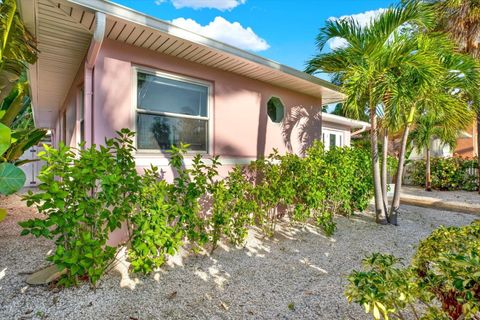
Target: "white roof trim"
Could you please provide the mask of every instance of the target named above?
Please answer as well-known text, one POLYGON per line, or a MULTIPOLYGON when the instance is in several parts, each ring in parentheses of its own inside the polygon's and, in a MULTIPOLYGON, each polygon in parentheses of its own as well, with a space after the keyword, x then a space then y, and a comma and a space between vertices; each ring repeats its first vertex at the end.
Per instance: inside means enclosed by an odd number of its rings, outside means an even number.
MULTIPOLYGON (((155 18, 121 5, 105 0, 65 0, 68 2, 96 11, 102 12, 108 15, 132 22, 150 28, 184 39, 188 41, 222 51, 247 60, 285 73, 321 86, 337 92, 341 98, 337 102, 342 101, 344 96, 340 91, 339 87, 327 81, 314 76, 260 56, 219 41, 211 39, 193 32, 174 25, 166 21, 155 18)), ((336 101, 329 101, 330 104, 336 101)))
POLYGON ((371 125, 367 122, 347 118, 340 116, 327 113, 322 113, 322 122, 325 121, 347 126, 351 128, 363 128, 370 129, 371 125))

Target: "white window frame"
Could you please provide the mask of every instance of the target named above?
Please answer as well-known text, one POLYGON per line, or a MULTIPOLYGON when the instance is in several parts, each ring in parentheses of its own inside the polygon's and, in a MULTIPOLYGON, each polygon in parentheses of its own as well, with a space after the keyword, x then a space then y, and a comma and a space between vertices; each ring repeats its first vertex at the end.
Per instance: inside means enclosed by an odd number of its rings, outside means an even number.
MULTIPOLYGON (((210 82, 190 77, 157 70, 145 67, 134 66, 132 69, 132 94, 132 112, 131 127, 133 131, 137 132, 137 118, 138 114, 144 113, 190 119, 199 119, 207 121, 207 151, 199 151, 191 150, 187 151, 187 156, 192 156, 196 154, 213 155, 213 146, 214 140, 213 130, 214 126, 213 119, 213 84, 210 82), (199 116, 184 115, 173 113, 152 111, 137 108, 137 90, 138 92, 137 76, 139 72, 164 78, 188 83, 207 87, 208 92, 207 99, 207 117, 199 116)), ((169 157, 165 150, 153 149, 138 149, 137 142, 137 136, 134 137, 134 145, 137 149, 136 154, 143 155, 148 155, 150 154, 155 156, 162 155, 169 157)))
POLYGON ((333 135, 332 134, 336 136, 336 146, 339 147, 343 147, 346 145, 345 142, 345 132, 342 130, 331 129, 329 128, 327 129, 323 128, 322 131, 322 141, 324 145, 326 150, 330 150, 330 135, 333 135))

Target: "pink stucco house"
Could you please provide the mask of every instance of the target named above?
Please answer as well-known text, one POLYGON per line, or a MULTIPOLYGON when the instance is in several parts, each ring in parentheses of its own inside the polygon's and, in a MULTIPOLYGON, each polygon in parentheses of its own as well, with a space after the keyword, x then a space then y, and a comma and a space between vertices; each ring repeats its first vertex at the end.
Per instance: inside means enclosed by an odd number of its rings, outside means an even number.
POLYGON ((297 141, 300 125, 286 127, 285 123, 294 111, 303 110, 307 117, 313 117, 317 120, 307 136, 323 138, 326 145, 349 145, 352 131, 368 130, 368 123, 321 113, 322 105, 338 102, 344 99, 337 87, 326 81, 220 42, 210 39, 108 1, 100 0, 18 0, 20 11, 28 29, 37 37, 40 53, 38 61, 29 71, 35 121, 37 127, 51 128, 54 145, 61 141, 73 146, 84 140, 88 144, 102 144, 105 138, 114 136, 116 130, 126 127, 136 131, 136 160, 139 168, 153 164, 166 167, 169 163, 164 151, 180 141, 191 144, 191 153, 221 156, 221 162, 228 166, 245 163, 269 153, 275 148, 282 152, 298 150, 309 141, 297 141))

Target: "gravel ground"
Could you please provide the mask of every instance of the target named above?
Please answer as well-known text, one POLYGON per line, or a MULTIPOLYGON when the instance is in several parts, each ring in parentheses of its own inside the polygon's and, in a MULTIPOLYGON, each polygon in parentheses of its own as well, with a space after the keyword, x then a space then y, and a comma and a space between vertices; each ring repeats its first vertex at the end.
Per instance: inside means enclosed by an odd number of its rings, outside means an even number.
POLYGON ((28 286, 24 281, 28 274, 45 265, 44 257, 52 247, 48 241, 31 237, 20 237, 17 222, 34 216, 34 210, 24 207, 18 197, 0 198, 0 207, 7 207, 10 215, 0 225, 0 319, 241 319, 368 319, 360 307, 353 304, 349 305, 343 295, 347 275, 353 268, 359 268, 362 257, 372 251, 388 252, 409 259, 417 242, 439 225, 465 225, 474 220, 476 216, 407 206, 403 206, 398 227, 376 225, 370 215, 362 215, 349 219, 338 217, 338 230, 332 238, 326 238, 313 227, 292 227, 282 226, 273 239, 260 239, 253 230, 245 248, 220 247, 212 256, 204 255, 175 258, 164 268, 151 276, 127 279, 114 270, 102 280, 95 291, 86 286, 59 291, 42 286, 28 286))
POLYGON ((437 190, 427 191, 423 188, 412 186, 402 186, 402 193, 404 194, 423 197, 436 198, 440 200, 446 201, 450 201, 461 202, 469 204, 476 204, 480 205, 480 196, 478 192, 464 191, 441 191, 437 190))

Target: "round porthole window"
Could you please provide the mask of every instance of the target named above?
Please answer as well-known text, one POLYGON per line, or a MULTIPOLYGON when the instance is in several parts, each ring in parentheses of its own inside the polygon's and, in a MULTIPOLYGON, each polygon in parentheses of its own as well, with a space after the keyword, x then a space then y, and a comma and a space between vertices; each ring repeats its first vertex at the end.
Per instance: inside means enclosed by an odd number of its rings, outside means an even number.
POLYGON ((267 113, 272 122, 279 123, 283 120, 284 116, 284 108, 283 104, 280 99, 276 97, 271 97, 273 98, 270 98, 267 104, 267 113))

